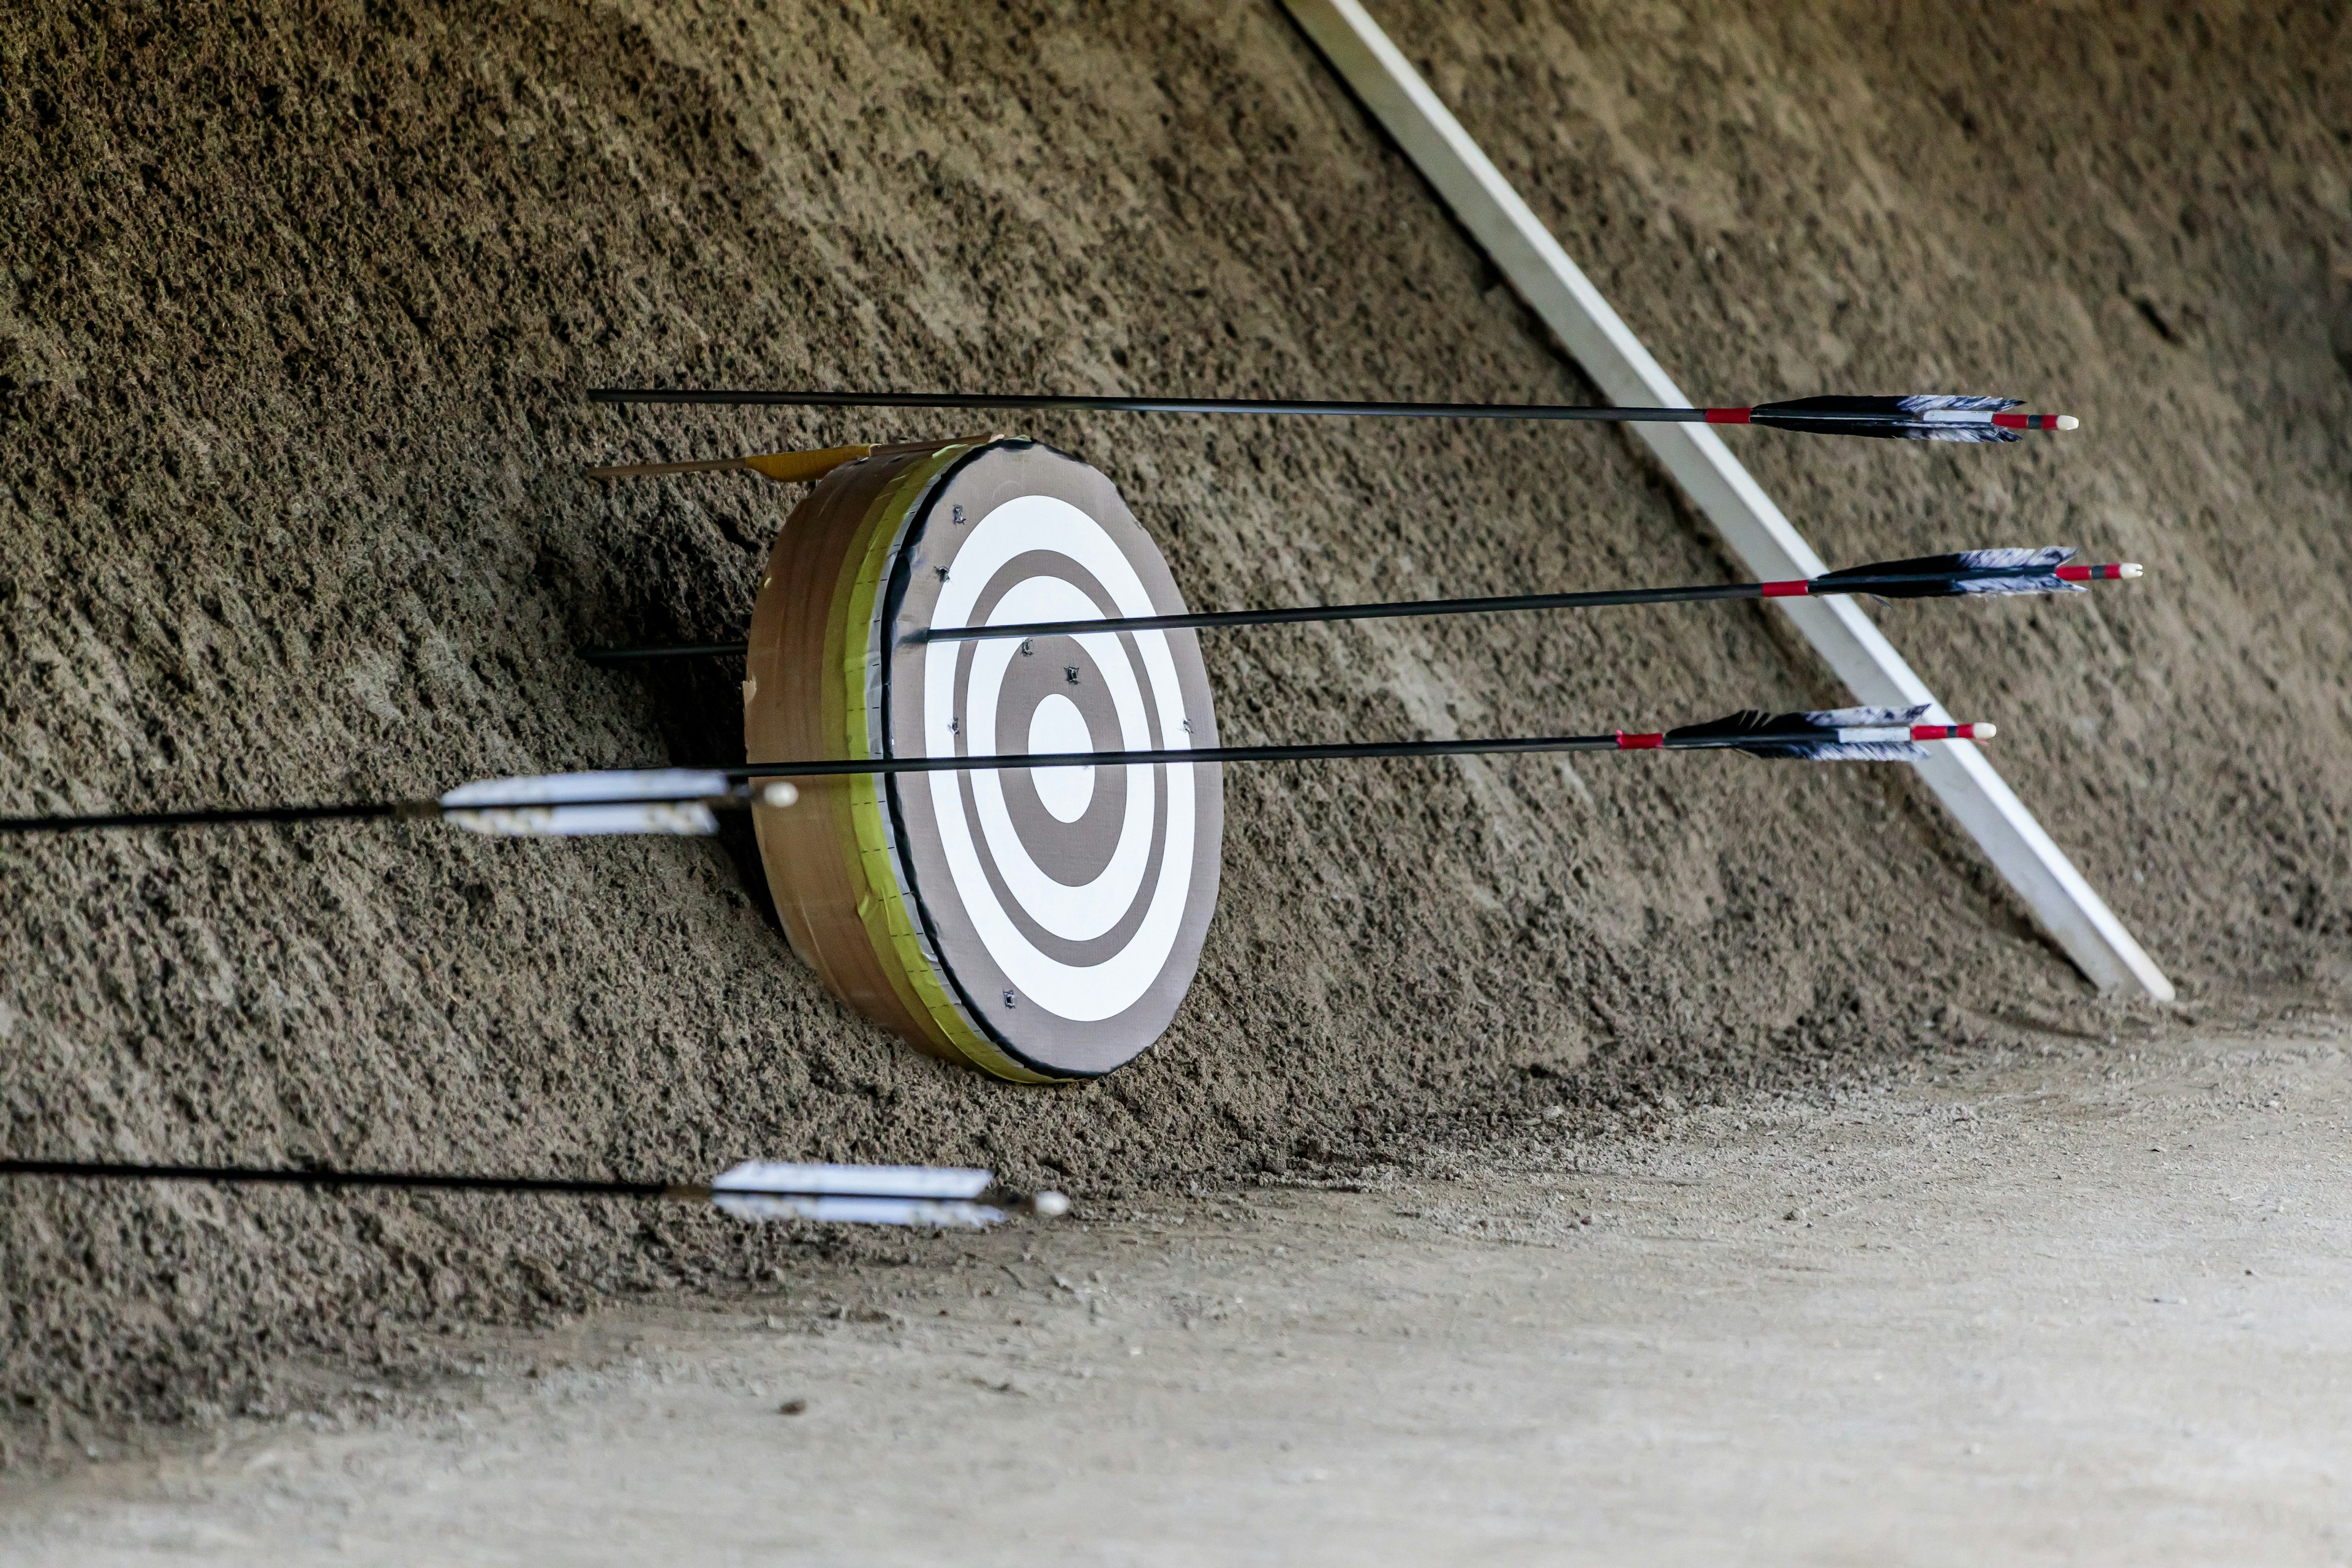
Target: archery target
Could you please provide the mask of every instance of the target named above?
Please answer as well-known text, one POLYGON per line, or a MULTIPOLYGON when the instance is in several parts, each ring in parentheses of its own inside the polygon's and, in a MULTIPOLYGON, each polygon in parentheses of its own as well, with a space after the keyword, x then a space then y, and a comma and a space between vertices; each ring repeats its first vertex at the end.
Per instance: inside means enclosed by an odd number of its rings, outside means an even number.
MULTIPOLYGON (((909 1007, 868 1009, 914 1039, 1011 1078, 1064 1079, 1101 1074, 1132 1058, 1163 1033, 1190 984, 1216 899, 1223 824, 1219 767, 1182 762, 867 775, 870 809, 847 802, 869 940, 887 935, 886 963, 909 1007)), ((853 756, 978 757, 1046 752, 1184 750, 1217 744, 1213 711, 1194 633, 1145 631, 945 641, 924 636, 938 629, 1172 614, 1184 607, 1165 563, 1105 477, 1081 462, 1032 442, 1008 440, 952 448, 884 482, 877 501, 831 508, 836 530, 862 510, 866 528, 838 574, 854 601, 841 626, 843 709, 853 756)))

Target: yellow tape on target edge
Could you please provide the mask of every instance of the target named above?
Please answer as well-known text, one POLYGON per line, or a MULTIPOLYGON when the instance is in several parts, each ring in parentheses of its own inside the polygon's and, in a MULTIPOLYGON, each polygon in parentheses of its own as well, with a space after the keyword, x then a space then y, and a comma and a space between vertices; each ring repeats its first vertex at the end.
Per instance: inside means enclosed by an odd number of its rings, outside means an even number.
MULTIPOLYGON (((931 1025, 933 1041, 993 1075, 1024 1084, 1064 1081, 1023 1067, 976 1028, 921 944, 919 921, 898 873, 894 844, 876 774, 859 773, 848 779, 854 856, 866 890, 858 906, 859 918, 899 997, 916 1017, 931 1025)), ((828 627, 827 649, 839 648, 847 756, 859 759, 875 757, 881 659, 877 613, 908 514, 940 473, 972 447, 951 446, 911 466, 877 499, 852 542, 845 565, 845 584, 835 595, 835 625, 828 627)))

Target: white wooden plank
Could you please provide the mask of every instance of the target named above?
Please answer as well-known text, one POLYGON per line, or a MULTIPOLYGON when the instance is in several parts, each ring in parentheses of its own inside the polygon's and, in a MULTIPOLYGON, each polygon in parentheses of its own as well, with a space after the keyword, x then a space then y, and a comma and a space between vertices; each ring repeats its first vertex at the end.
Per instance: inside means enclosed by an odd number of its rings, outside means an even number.
MULTIPOLYGON (((1284 0, 1288 10, 1335 70, 1415 164, 1465 228, 1609 399, 1622 405, 1688 406, 1685 395, 1357 0, 1284 0)), ((1936 745, 1919 773, 2072 961, 2102 990, 2171 1000, 2172 984, 1973 744, 1936 745)), ((1761 580, 1815 575, 1826 566, 1711 428, 1701 425, 1633 426, 1748 570, 1761 580)), ((1874 705, 1929 704, 1935 722, 1950 719, 1925 683, 1851 598, 1780 599, 1774 602, 1859 700, 1874 705)))

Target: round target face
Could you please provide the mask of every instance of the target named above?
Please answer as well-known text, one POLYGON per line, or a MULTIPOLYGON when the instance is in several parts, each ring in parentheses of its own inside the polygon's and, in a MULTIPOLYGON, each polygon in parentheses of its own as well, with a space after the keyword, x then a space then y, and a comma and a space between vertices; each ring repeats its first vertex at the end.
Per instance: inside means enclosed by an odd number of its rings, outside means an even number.
MULTIPOLYGON (((1163 1033, 1191 983, 1216 900, 1223 830, 1221 773, 1216 764, 1176 763, 890 774, 886 783, 897 852, 931 950, 970 1021, 1023 1066, 1052 1078, 1098 1075, 1131 1058, 1163 1033)), ((1187 749, 1217 745, 1210 693, 1194 632, 1093 633, 939 642, 919 634, 944 628, 1166 615, 1185 607, 1163 560, 1104 476, 1045 447, 1020 441, 980 447, 944 472, 908 519, 881 605, 880 733, 890 755, 919 757, 1187 749)))

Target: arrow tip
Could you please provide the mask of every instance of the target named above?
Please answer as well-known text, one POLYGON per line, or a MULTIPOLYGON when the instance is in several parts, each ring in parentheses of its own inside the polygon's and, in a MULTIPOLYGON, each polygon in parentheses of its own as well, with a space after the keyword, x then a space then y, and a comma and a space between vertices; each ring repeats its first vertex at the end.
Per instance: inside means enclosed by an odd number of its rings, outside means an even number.
POLYGON ((2080 421, 2077 417, 2070 415, 2062 415, 2057 416, 2056 426, 2060 431, 2072 431, 2079 428, 2080 421))
POLYGON ((1030 1206, 1034 1214, 1043 1218, 1056 1218, 1067 1214, 1071 1207, 1071 1201, 1066 1195, 1047 1189, 1035 1194, 1030 1201, 1030 1206))
POLYGON ((2144 569, 2141 564, 2134 563, 2125 563, 2117 564, 2116 574, 2122 580, 2136 580, 2144 576, 2144 569))

